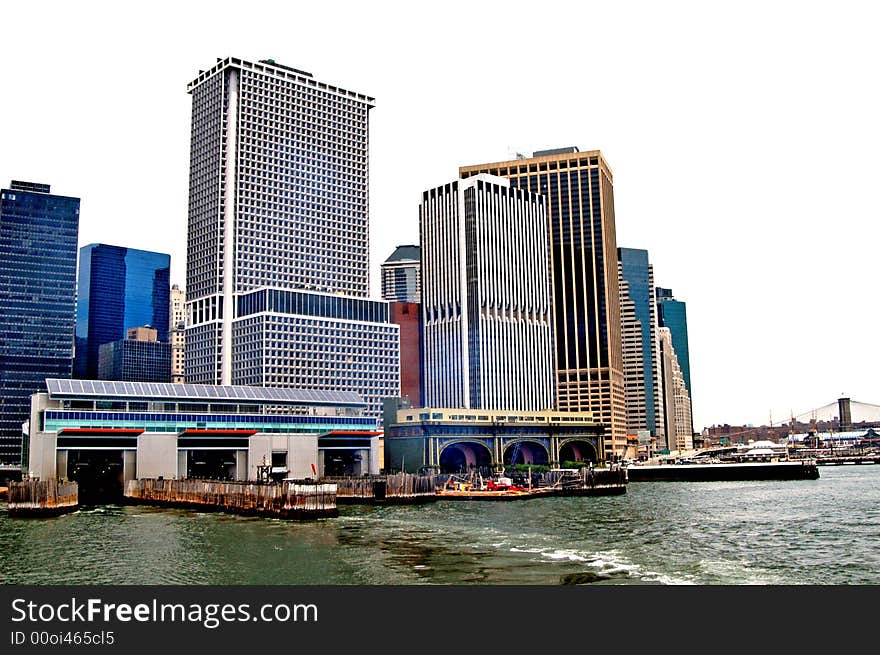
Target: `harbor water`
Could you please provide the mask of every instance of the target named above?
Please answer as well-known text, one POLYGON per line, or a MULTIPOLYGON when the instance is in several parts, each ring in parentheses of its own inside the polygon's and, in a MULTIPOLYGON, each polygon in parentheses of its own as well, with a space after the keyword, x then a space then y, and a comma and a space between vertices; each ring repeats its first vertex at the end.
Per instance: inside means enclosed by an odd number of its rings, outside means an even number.
POLYGON ((9 584, 542 584, 880 584, 880 465, 823 466, 819 480, 732 482, 631 482, 625 495, 600 497, 555 497, 501 503, 441 501, 419 506, 341 506, 338 518, 294 521, 150 507, 110 505, 84 508, 64 516, 42 519, 10 519, 3 504, 0 508, 0 583, 9 584))

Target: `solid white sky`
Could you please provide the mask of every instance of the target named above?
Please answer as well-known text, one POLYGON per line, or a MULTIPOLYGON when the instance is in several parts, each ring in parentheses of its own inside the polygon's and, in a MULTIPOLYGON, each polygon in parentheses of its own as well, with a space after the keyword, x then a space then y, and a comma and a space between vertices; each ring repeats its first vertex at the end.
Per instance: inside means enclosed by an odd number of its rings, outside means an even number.
POLYGON ((876 334, 880 319, 876 292, 880 157, 877 17, 868 3, 736 2, 722 8, 707 2, 446 2, 433 4, 374 2, 217 2, 189 3, 30 2, 3 5, 0 55, 4 64, 0 94, 0 185, 16 179, 50 183, 54 193, 81 197, 80 245, 101 242, 171 253, 173 282, 185 283, 190 104, 185 85, 219 57, 268 58, 312 73, 320 80, 376 97, 370 135, 373 296, 379 296, 378 267, 398 244, 418 242, 418 198, 421 191, 456 178, 458 166, 510 159, 514 153, 565 146, 602 150, 614 173, 618 245, 649 249, 657 285, 672 288, 677 298, 687 302, 695 425, 778 422, 845 396, 880 404, 876 334))

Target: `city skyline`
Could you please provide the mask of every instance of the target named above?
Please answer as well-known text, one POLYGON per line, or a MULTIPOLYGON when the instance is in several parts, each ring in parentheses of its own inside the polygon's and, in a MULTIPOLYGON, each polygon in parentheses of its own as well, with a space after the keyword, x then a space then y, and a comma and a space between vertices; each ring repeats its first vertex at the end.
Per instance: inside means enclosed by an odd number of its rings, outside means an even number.
MULTIPOLYGON (((370 297, 379 298, 379 266, 398 245, 418 242, 418 193, 452 178, 460 165, 512 159, 516 153, 570 145, 603 151, 614 174, 618 246, 649 250, 657 287, 670 288, 688 304, 690 361, 695 383, 694 428, 723 423, 777 423, 842 396, 875 403, 869 372, 878 361, 868 347, 879 309, 865 301, 878 201, 868 193, 878 167, 869 154, 880 139, 871 115, 877 107, 877 93, 864 84, 877 53, 866 22, 846 3, 830 17, 815 8, 798 8, 795 21, 782 7, 740 6, 735 14, 691 4, 660 8, 644 5, 635 13, 597 5, 582 8, 584 20, 565 25, 541 16, 522 19, 493 5, 472 8, 472 25, 456 24, 468 46, 460 52, 451 49, 439 24, 431 33, 379 32, 377 7, 349 7, 334 34, 346 47, 320 47, 326 32, 305 33, 295 47, 281 25, 266 25, 259 10, 241 19, 243 26, 222 26, 224 12, 181 11, 136 17, 144 30, 125 29, 134 16, 112 11, 117 27, 99 13, 101 5, 75 8, 49 3, 48 19, 29 7, 9 7, 6 14, 19 27, 0 44, 2 55, 42 74, 14 77, 15 102, 0 107, 0 121, 6 128, 0 177, 52 184, 53 192, 82 199, 79 246, 96 241, 172 253, 171 283, 184 284, 190 112, 186 86, 195 70, 209 68, 219 55, 274 59, 376 97, 370 128, 370 297), (551 70, 513 56, 520 48, 543 48, 585 35, 579 55, 551 70), (539 96, 544 88, 565 90, 564 99, 584 107, 580 120, 560 120, 539 96), (141 35, 161 33, 181 44, 158 52, 141 35), (492 62, 492 76, 472 75, 465 63, 492 62), (814 47, 820 38, 841 36, 848 33, 831 51, 814 47), (512 53, 506 71, 494 65, 503 52, 512 53), (424 99, 452 93, 448 101, 428 103, 424 99), (197 21, 222 29, 191 30, 197 21)), ((321 9, 297 8, 301 23, 319 25, 330 18, 321 9)), ((425 18, 405 11, 399 20, 411 29, 425 18)))

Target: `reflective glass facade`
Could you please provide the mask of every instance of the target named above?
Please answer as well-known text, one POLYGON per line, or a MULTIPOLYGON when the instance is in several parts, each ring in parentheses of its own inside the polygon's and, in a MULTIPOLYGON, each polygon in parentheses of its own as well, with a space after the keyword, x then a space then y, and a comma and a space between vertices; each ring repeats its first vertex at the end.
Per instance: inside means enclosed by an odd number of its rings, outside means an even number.
POLYGON ((70 377, 74 338, 76 275, 76 256, 80 199, 51 195, 49 185, 13 182, 8 189, 0 190, 0 463, 20 464, 22 449, 22 423, 29 418, 31 395, 45 388, 46 377, 70 377))
POLYGON ((98 379, 99 353, 101 345, 124 339, 128 328, 147 325, 157 330, 159 342, 168 342, 170 295, 170 255, 103 244, 89 244, 80 250, 76 323, 76 357, 74 367, 74 376, 81 379, 98 379))
POLYGON ((658 316, 658 326, 669 328, 672 336, 672 343, 676 353, 688 393, 692 393, 689 362, 689 356, 687 322, 686 303, 675 299, 672 294, 672 290, 658 287, 656 291, 658 316))
MULTIPOLYGON (((671 341, 684 382, 688 397, 688 402, 692 403, 692 391, 690 374, 686 303, 675 299, 671 289, 661 288, 656 289, 658 325, 669 329, 671 336, 671 341)), ((693 432, 692 424, 689 431, 693 432)))
POLYGON ((166 342, 152 341, 140 341, 127 339, 104 344, 100 347, 99 356, 98 379, 105 380, 155 382, 171 382, 171 359, 172 345, 166 342))
POLYGON ((657 405, 658 398, 657 381, 657 361, 655 323, 656 319, 654 310, 655 296, 653 281, 653 271, 649 261, 648 251, 642 249, 618 248, 621 276, 628 286, 628 296, 633 305, 635 317, 638 322, 641 335, 642 382, 640 393, 644 397, 646 428, 653 436, 657 436, 658 427, 662 428, 662 417, 658 417, 658 411, 662 411, 657 405))
POLYGON ((87 410, 47 410, 44 414, 44 426, 41 431, 53 432, 66 428, 91 428, 142 429, 149 432, 170 432, 177 433, 187 429, 245 430, 250 429, 265 433, 316 433, 337 430, 375 430, 377 419, 363 416, 319 416, 297 415, 183 413, 107 412, 87 410))

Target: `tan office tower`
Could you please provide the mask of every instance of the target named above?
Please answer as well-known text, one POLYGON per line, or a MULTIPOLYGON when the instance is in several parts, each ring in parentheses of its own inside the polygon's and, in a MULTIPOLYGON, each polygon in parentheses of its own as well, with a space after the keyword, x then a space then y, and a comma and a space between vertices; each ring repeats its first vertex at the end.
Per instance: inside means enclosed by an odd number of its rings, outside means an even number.
POLYGON ((612 173, 600 151, 581 152, 572 147, 536 152, 530 157, 495 163, 460 167, 459 176, 465 178, 482 173, 510 178, 512 185, 547 196, 551 241, 558 409, 564 411, 589 411, 606 427, 605 456, 609 460, 622 458, 626 445, 626 415, 624 391, 616 235, 615 228, 612 173))

